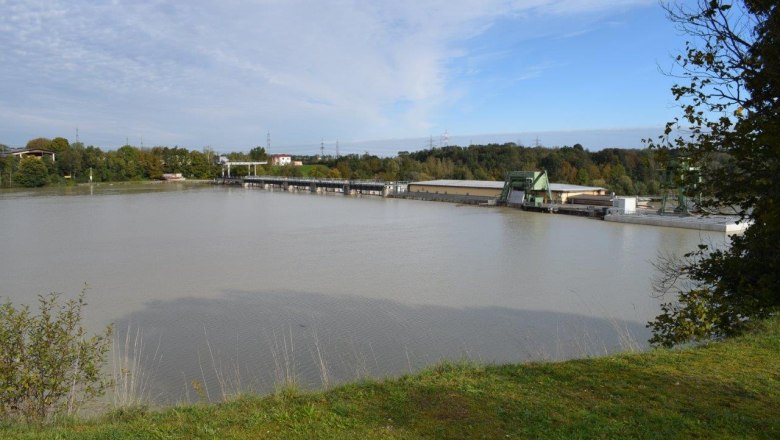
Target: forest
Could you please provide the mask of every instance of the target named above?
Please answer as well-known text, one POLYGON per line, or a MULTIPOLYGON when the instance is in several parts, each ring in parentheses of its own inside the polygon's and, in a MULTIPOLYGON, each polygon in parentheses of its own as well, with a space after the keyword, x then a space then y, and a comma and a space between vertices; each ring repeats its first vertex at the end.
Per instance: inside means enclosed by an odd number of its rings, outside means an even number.
MULTIPOLYGON (((259 174, 354 179, 376 179, 394 181, 415 181, 441 179, 503 180, 507 172, 519 170, 547 170, 552 182, 605 187, 610 191, 623 195, 655 195, 661 192, 662 174, 667 168, 657 151, 648 148, 640 149, 608 148, 591 152, 579 144, 560 147, 528 147, 513 143, 480 145, 436 147, 415 152, 401 151, 394 157, 380 157, 371 154, 335 156, 292 156, 305 166, 265 166, 257 169, 259 174)), ((219 157, 224 156, 233 161, 262 161, 267 159, 266 150, 259 146, 248 151, 219 154, 209 147, 198 150, 160 146, 141 148, 129 145, 106 151, 94 146, 85 146, 80 142, 70 143, 66 138, 58 137, 53 139, 37 138, 29 141, 25 147, 54 151, 56 159, 20 158, 10 155, 8 146, 0 145, 0 187, 62 185, 90 182, 139 181, 161 179, 164 173, 182 173, 187 179, 211 179, 220 175, 219 157)), ((244 167, 234 167, 232 173, 239 176, 249 171, 244 167)))

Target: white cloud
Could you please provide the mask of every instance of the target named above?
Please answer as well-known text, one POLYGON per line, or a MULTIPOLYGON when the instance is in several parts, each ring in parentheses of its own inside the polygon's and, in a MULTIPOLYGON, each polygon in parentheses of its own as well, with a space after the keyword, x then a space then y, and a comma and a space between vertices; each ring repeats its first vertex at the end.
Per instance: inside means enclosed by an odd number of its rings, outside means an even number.
POLYGON ((237 147, 261 143, 267 128, 289 143, 324 137, 372 138, 427 131, 437 110, 454 103, 465 94, 451 69, 452 60, 468 56, 467 41, 489 29, 497 19, 526 14, 535 16, 576 14, 651 3, 655 0, 516 0, 397 0, 392 2, 275 0, 253 2, 196 0, 185 2, 115 0, 111 2, 10 0, 0 2, 0 64, 0 105, 5 108, 3 133, 18 123, 33 130, 20 135, 34 138, 46 130, 29 121, 58 121, 65 126, 92 126, 96 138, 113 140, 113 146, 123 143, 127 134, 115 130, 133 131, 153 143, 237 147))

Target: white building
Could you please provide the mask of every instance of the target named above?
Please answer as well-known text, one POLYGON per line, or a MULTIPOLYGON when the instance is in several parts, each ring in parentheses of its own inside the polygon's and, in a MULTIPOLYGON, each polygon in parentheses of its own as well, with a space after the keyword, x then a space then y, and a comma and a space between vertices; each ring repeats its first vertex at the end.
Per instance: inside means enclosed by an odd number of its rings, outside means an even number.
POLYGON ((271 164, 277 166, 281 166, 288 165, 292 164, 292 158, 290 155, 286 154, 275 154, 270 157, 271 159, 271 164))

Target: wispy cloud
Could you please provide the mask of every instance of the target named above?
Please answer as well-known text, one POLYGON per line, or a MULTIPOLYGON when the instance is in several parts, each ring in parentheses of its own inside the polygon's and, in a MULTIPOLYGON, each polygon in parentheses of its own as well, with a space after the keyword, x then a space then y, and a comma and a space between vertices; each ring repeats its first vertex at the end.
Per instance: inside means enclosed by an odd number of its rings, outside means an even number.
POLYGON ((86 1, 0 0, 0 104, 5 110, 0 134, 34 137, 67 126, 92 126, 95 143, 122 144, 126 135, 146 138, 148 143, 201 145, 206 143, 228 148, 259 143, 268 128, 291 143, 324 137, 377 138, 421 131, 431 126, 436 113, 465 94, 452 62, 470 56, 468 41, 488 31, 497 20, 529 14, 536 16, 578 14, 649 3, 643 0, 481 0, 398 0, 393 2, 272 0, 254 2, 194 0, 180 3, 156 0, 96 2, 86 1))

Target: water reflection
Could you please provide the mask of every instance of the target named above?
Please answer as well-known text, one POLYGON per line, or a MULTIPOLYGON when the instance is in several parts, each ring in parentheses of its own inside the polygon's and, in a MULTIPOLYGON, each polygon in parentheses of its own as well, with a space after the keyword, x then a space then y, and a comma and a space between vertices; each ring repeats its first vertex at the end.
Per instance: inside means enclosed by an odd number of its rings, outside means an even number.
POLYGON ((458 360, 464 359, 495 363, 564 358, 603 354, 627 348, 625 337, 629 336, 643 346, 648 335, 645 328, 634 322, 600 319, 579 315, 498 307, 470 307, 460 308, 429 305, 407 305, 396 301, 353 296, 333 296, 289 291, 277 292, 230 292, 219 298, 184 298, 171 301, 151 301, 141 310, 129 314, 117 321, 117 334, 121 337, 129 330, 142 329, 145 349, 141 356, 143 368, 153 379, 152 395, 159 404, 199 399, 192 386, 193 380, 205 385, 203 393, 213 400, 222 399, 222 394, 239 391, 268 392, 291 375, 303 388, 318 388, 325 382, 332 384, 367 376, 377 377, 407 373, 443 359, 458 360))

